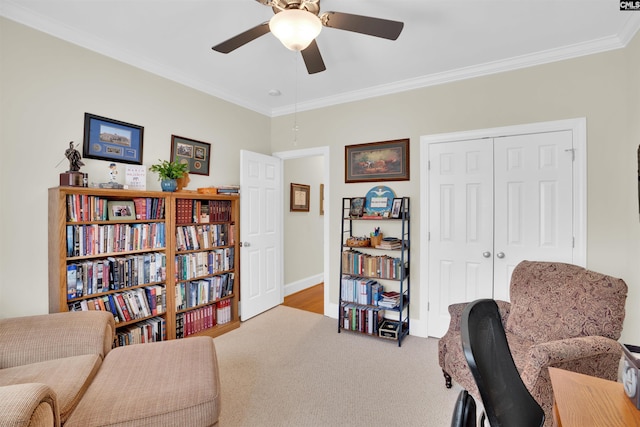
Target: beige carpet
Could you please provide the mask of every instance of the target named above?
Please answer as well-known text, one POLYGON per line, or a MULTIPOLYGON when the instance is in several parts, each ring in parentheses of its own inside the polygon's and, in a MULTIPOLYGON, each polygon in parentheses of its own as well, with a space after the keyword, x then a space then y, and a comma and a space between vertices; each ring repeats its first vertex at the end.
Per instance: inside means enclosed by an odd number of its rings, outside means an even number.
POLYGON ((337 333, 337 321, 321 315, 283 306, 278 307, 242 323, 241 327, 215 339, 220 368, 222 399, 221 427, 244 426, 449 426, 454 403, 460 390, 457 385, 447 390, 437 360, 437 340, 408 336, 399 348, 396 342, 384 341, 348 332, 337 333))

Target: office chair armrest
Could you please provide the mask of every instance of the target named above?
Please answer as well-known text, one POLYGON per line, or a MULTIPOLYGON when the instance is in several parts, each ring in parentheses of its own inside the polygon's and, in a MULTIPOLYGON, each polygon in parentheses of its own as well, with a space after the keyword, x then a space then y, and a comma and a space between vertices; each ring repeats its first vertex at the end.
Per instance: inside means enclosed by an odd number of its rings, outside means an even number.
POLYGON ((622 351, 621 345, 617 341, 601 336, 588 336, 560 340, 536 344, 532 345, 529 350, 528 362, 521 373, 522 378, 527 386, 533 386, 536 382, 549 381, 548 367, 550 366, 613 380, 617 379, 617 370, 622 351))

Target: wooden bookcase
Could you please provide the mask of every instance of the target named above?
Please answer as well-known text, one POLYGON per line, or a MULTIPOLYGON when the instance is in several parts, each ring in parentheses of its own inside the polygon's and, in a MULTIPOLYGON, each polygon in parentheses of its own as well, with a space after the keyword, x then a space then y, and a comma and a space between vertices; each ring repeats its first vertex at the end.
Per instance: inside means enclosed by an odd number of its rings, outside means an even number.
POLYGON ((235 196, 210 195, 188 192, 178 193, 74 187, 49 188, 49 312, 95 309, 108 309, 115 312, 117 334, 116 345, 202 335, 214 337, 239 327, 238 305, 239 297, 239 198, 235 196), (226 265, 211 272, 207 263, 221 254, 227 257, 226 265), (224 295, 218 297, 214 287, 222 276, 226 277, 228 286, 224 295), (184 241, 185 232, 199 245, 187 248, 177 246, 184 241), (205 215, 212 206, 225 206, 224 215, 205 215), (212 242, 214 232, 204 233, 215 229, 225 231, 224 241, 212 242), (133 209, 139 217, 143 211, 149 217, 137 218, 128 215, 133 209), (181 289, 189 289, 191 294, 182 294, 181 289), (176 306, 182 300, 189 304, 176 306), (201 240, 206 236, 210 239, 207 243, 201 240), (187 214, 184 207, 190 206, 187 214), (128 316, 122 311, 125 306, 128 316))

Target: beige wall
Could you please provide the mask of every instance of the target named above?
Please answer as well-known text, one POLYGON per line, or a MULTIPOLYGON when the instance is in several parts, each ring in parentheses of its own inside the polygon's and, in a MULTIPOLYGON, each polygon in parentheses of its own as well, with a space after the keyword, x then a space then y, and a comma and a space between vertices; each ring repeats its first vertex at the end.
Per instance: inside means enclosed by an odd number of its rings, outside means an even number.
MULTIPOLYGON (((331 140, 331 206, 339 206, 340 198, 363 195, 371 185, 344 183, 344 145, 409 137, 411 141, 411 182, 389 182, 395 193, 411 197, 413 210, 412 237, 412 301, 420 300, 419 292, 426 292, 426 275, 416 261, 420 259, 420 248, 427 243, 417 241, 420 235, 419 212, 419 177, 425 168, 419 162, 419 137, 425 135, 583 117, 587 118, 588 158, 588 267, 626 280, 630 289, 623 341, 634 343, 640 342, 640 331, 633 327, 640 322, 640 288, 640 235, 639 230, 636 150, 640 142, 639 121, 640 98, 638 87, 640 47, 640 36, 636 36, 632 44, 625 49, 509 72, 416 90, 353 103, 298 113, 298 147, 305 148, 325 145, 331 140)), ((287 150, 292 117, 280 117, 272 120, 272 147, 274 151, 287 150)), ((330 302, 337 303, 338 295, 339 255, 332 250, 330 277, 330 302)), ((425 307, 417 307, 410 308, 413 320, 426 322, 425 307)), ((340 229, 338 210, 332 209, 330 230, 340 229)), ((338 247, 340 236, 335 232, 330 235, 330 248, 338 247)))
MULTIPOLYGON (((0 179, 0 317, 47 312, 46 280, 47 236, 46 188, 57 185, 58 173, 65 170, 64 163, 56 167, 69 140, 81 141, 84 111, 145 126, 144 164, 168 157, 171 133, 213 143, 212 176, 193 178, 191 187, 238 182, 239 149, 245 149, 265 153, 291 150, 291 116, 270 119, 0 18, 1 37, 0 106, 2 157, 0 179)), ((425 280, 417 261, 420 257, 420 225, 418 221, 420 164, 419 139, 421 135, 496 127, 580 117, 587 117, 588 159, 588 268, 624 278, 630 287, 623 342, 640 343, 640 331, 633 327, 640 323, 640 242, 636 152, 640 139, 640 35, 626 49, 417 90, 296 114, 299 128, 297 149, 330 145, 330 179, 332 212, 328 212, 331 230, 340 230, 340 198, 366 194, 371 184, 344 184, 344 145, 410 137, 411 141, 411 181, 389 183, 396 193, 411 197, 413 210, 412 238, 413 242, 412 261, 413 301, 419 301, 419 292, 426 292, 425 280)), ((338 293, 339 233, 330 233, 330 301, 336 304, 338 293)), ((90 177, 105 175, 105 162, 87 161, 90 177)), ((413 320, 424 323, 426 308, 411 306, 413 320)), ((157 183, 149 177, 149 187, 157 190, 157 183)))
MULTIPOLYGON (((323 217, 319 212, 319 188, 323 180, 323 166, 324 162, 322 156, 316 156, 288 160, 284 160, 283 175, 284 190, 283 194, 284 236, 283 254, 284 258, 284 273, 285 295, 288 286, 295 290, 299 290, 293 284, 297 282, 306 282, 323 273, 323 217), (290 183, 310 185, 309 212, 290 212, 290 183)), ((320 283, 316 281, 307 284, 315 284, 320 283)))
MULTIPOLYGON (((188 189, 219 184, 239 184, 239 152, 241 148, 269 154, 270 119, 264 116, 105 57, 7 20, 0 18, 1 59, 0 94, 1 141, 0 198, 0 316, 5 317, 48 312, 47 273, 47 188, 57 186, 60 173, 69 167, 63 153, 71 140, 82 144, 85 112, 144 126, 144 140, 143 161, 146 166, 169 157, 172 134, 212 143, 212 160, 209 177, 192 175, 188 189)), ((85 159, 86 166, 82 170, 89 173, 90 181, 103 182, 107 180, 108 162, 85 159)), ((157 175, 147 172, 147 189, 159 190, 157 175)), ((123 179, 124 165, 119 165, 120 175, 123 179)))

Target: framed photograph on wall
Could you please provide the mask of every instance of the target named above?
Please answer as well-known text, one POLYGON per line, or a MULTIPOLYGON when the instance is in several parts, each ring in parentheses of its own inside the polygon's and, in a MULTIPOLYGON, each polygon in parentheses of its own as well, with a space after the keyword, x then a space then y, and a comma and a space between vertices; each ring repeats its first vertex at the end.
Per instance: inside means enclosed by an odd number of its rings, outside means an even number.
POLYGON ((189 174, 209 175, 211 151, 211 144, 183 137, 172 135, 171 150, 171 162, 176 160, 189 165, 189 174))
POLYGON ((141 165, 143 157, 143 133, 144 127, 94 115, 89 113, 85 113, 83 151, 83 157, 116 162, 141 165))
POLYGON ((349 183, 379 181, 401 181, 410 179, 409 166, 409 139, 404 139, 346 146, 345 147, 345 182, 349 183))
POLYGON ((290 194, 290 212, 309 212, 309 204, 310 186, 308 185, 291 183, 290 194))

